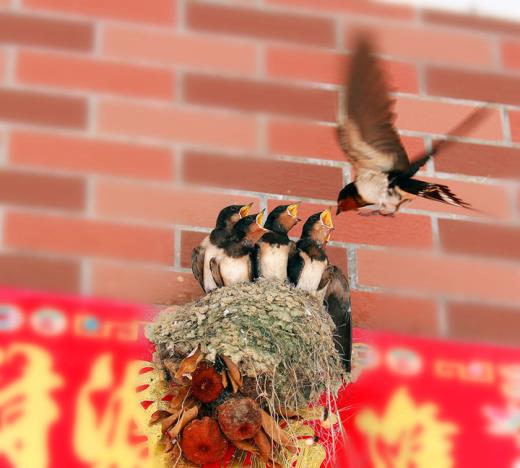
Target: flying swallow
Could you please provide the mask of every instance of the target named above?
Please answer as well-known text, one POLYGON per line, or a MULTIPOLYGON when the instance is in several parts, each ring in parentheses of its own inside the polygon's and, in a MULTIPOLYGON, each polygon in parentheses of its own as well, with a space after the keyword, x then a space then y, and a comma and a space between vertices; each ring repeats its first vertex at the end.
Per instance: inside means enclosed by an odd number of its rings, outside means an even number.
MULTIPOLYGON (((416 196, 469 209, 470 205, 455 195, 448 186, 419 180, 413 177, 438 149, 438 146, 411 164, 394 124, 393 101, 389 95, 389 91, 382 72, 368 40, 362 36, 358 41, 353 53, 348 84, 348 90, 339 106, 338 136, 340 144, 356 173, 354 181, 345 186, 339 193, 338 198, 337 214, 366 207, 363 211, 370 211, 384 215, 390 215, 396 212, 405 204, 413 200, 416 196)), ((469 120, 476 120, 474 115, 463 124, 469 126, 469 120)))

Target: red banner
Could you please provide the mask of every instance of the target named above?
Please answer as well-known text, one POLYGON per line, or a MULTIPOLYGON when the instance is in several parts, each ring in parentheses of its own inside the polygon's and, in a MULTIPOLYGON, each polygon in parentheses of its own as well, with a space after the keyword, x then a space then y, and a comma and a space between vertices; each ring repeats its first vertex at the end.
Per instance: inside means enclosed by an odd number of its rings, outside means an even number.
MULTIPOLYGON (((0 467, 33 468, 60 467, 139 467, 147 465, 147 444, 143 436, 146 431, 148 415, 138 402, 135 389, 139 386, 143 361, 150 360, 150 348, 143 335, 143 326, 154 315, 151 309, 124 304, 0 289, 0 467)), ((356 336, 357 373, 361 370, 359 378, 340 397, 340 413, 348 436, 329 465, 340 467, 409 468, 479 467, 516 468, 520 465, 520 354, 519 350, 423 340, 386 334, 357 331, 356 336)))

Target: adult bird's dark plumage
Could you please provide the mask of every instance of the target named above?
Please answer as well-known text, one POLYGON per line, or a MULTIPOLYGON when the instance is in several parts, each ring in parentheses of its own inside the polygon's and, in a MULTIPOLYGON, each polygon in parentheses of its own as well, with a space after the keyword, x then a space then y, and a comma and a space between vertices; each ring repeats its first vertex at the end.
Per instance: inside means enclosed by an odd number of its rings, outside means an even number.
MULTIPOLYGON (((412 200, 417 196, 452 205, 469 208, 468 204, 455 195, 448 186, 412 178, 437 150, 438 146, 410 165, 409 159, 394 125, 393 101, 389 95, 389 90, 370 43, 366 37, 360 37, 354 49, 346 93, 339 107, 338 135, 341 146, 355 170, 355 180, 343 188, 338 195, 337 215, 344 211, 357 210, 364 207, 377 213, 388 215, 395 213, 406 203, 412 200)), ((463 125, 470 126, 477 116, 472 115, 463 125)))
POLYGON ((192 251, 192 270, 195 277, 205 292, 209 292, 217 287, 210 270, 210 259, 222 253, 224 244, 228 241, 231 236, 234 225, 242 218, 248 215, 250 209, 253 203, 246 205, 233 205, 226 207, 220 211, 216 221, 215 227, 210 234, 203 240, 201 244, 192 251))
POLYGON ((267 231, 262 225, 264 210, 256 215, 249 215, 239 220, 234 226, 230 238, 222 244, 222 253, 210 259, 210 269, 217 288, 241 282, 252 281, 253 275, 252 255, 254 251, 254 247, 256 243, 267 231))
POLYGON ((293 254, 296 248, 294 242, 289 239, 288 233, 300 220, 298 217, 298 209, 299 203, 278 206, 270 212, 264 225, 264 227, 270 231, 263 235, 257 244, 255 258, 255 277, 273 278, 278 279, 283 281, 287 279, 287 269, 289 256, 293 254))

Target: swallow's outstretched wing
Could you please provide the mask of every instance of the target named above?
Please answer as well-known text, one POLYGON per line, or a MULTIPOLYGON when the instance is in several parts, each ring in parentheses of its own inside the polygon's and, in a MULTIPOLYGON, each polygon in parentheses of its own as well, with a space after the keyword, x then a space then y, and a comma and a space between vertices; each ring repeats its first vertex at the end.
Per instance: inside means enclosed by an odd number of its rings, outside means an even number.
POLYGON ((339 107, 338 137, 341 147, 356 170, 374 170, 382 172, 403 171, 409 166, 408 158, 399 136, 394 126, 395 115, 392 110, 393 104, 384 76, 372 52, 372 48, 369 41, 366 37, 361 37, 357 41, 352 58, 346 93, 343 94, 339 107))

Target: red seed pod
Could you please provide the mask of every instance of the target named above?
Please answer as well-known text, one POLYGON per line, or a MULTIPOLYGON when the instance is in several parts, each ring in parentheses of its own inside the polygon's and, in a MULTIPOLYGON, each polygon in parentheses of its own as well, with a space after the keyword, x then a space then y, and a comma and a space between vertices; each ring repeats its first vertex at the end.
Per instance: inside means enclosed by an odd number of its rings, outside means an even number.
POLYGON ((193 396, 203 403, 210 403, 218 398, 223 389, 222 378, 221 376, 209 363, 203 362, 197 368, 192 375, 191 391, 193 396))
POLYGON ((261 410, 258 404, 250 398, 243 397, 231 398, 218 407, 217 412, 218 419, 221 429, 228 438, 233 441, 240 441, 254 437, 260 429, 261 425, 261 410))
POLYGON ((208 463, 214 463, 222 460, 226 453, 228 448, 228 442, 222 433, 216 420, 205 416, 204 418, 195 420, 188 424, 184 429, 179 443, 185 458, 193 463, 201 465, 208 463))

